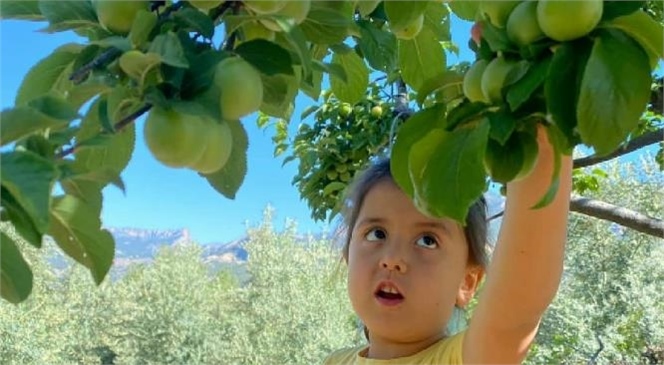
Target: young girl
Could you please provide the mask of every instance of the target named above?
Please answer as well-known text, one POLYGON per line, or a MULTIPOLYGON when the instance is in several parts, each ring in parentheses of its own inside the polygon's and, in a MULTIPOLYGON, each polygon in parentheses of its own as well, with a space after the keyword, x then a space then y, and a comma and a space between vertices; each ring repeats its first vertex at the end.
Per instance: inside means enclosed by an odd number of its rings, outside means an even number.
POLYGON ((450 219, 435 219, 421 213, 392 180, 388 160, 372 165, 357 181, 349 197, 351 203, 345 216, 348 232, 343 254, 348 266, 348 291, 353 308, 364 324, 369 345, 336 351, 326 359, 325 364, 510 364, 522 362, 536 334, 541 317, 555 295, 561 278, 571 183, 572 160, 563 155, 559 189, 553 202, 542 209, 531 209, 549 187, 553 170, 554 151, 541 127, 538 135, 539 155, 535 168, 527 178, 508 184, 505 212, 498 240, 479 300, 467 329, 453 336, 446 334, 445 329, 455 307, 463 308, 469 303, 484 275, 487 261, 485 247, 487 227, 485 202, 482 198, 471 207, 465 228, 450 219))

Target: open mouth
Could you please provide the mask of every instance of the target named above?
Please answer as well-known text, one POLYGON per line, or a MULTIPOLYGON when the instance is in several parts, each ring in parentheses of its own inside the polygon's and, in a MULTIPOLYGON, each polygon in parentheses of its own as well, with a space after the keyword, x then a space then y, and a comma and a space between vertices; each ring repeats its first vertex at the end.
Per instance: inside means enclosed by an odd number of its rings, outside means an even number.
POLYGON ((388 284, 381 284, 378 288, 374 294, 376 298, 380 303, 388 306, 392 306, 400 304, 404 299, 404 297, 395 286, 388 284))

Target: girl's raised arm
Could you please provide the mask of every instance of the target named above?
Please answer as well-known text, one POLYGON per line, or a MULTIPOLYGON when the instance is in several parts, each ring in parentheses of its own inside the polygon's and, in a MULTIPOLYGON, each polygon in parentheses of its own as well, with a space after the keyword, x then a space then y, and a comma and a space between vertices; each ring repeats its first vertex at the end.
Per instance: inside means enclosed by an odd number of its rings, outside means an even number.
POLYGON ((542 315, 555 296, 561 279, 566 238, 571 182, 572 160, 570 156, 562 156, 559 188, 554 200, 546 207, 535 210, 531 209, 549 188, 554 166, 554 151, 542 126, 538 131, 539 154, 537 163, 531 174, 519 181, 508 183, 505 212, 500 232, 484 286, 464 340, 463 353, 464 363, 521 363, 535 335, 542 315))

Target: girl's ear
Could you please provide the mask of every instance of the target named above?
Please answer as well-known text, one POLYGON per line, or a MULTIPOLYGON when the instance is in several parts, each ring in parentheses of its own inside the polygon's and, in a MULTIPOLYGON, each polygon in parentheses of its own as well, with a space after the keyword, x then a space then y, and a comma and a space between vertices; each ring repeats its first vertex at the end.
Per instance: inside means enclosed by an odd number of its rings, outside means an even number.
POLYGON ((485 273, 483 268, 478 265, 467 266, 464 278, 459 287, 456 302, 457 307, 462 308, 466 307, 470 301, 473 297, 479 286, 483 278, 485 273))

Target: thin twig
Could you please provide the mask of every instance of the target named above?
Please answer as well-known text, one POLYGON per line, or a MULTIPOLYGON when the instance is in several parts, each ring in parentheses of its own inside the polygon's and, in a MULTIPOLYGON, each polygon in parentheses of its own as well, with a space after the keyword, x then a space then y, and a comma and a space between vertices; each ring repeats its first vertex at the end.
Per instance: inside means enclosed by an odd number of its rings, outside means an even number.
MULTIPOLYGON (((114 131, 117 132, 121 130, 133 122, 139 117, 152 108, 152 104, 147 103, 133 113, 127 116, 121 120, 116 123, 113 127, 114 131)), ((57 156, 59 158, 63 158, 75 152, 79 145, 75 145, 61 151, 57 156)))
POLYGON ((90 62, 84 65, 80 68, 73 72, 69 78, 75 84, 79 84, 85 80, 90 72, 94 69, 103 67, 107 65, 121 55, 123 53, 119 48, 112 47, 102 53, 97 57, 90 62))

